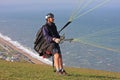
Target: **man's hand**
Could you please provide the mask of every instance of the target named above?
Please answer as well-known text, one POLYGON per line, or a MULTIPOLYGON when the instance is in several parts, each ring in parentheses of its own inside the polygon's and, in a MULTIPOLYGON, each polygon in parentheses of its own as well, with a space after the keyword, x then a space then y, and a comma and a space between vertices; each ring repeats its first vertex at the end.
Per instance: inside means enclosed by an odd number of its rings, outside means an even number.
POLYGON ((57 43, 60 43, 60 39, 58 38, 53 38, 53 41, 57 43))

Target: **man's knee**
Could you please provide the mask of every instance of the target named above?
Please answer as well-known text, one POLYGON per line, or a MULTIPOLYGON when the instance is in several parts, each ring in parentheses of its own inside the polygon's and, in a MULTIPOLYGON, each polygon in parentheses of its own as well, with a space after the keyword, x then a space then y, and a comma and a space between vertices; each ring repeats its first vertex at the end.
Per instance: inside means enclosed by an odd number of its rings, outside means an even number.
POLYGON ((56 58, 61 58, 62 57, 61 54, 57 53, 55 53, 54 56, 56 58))

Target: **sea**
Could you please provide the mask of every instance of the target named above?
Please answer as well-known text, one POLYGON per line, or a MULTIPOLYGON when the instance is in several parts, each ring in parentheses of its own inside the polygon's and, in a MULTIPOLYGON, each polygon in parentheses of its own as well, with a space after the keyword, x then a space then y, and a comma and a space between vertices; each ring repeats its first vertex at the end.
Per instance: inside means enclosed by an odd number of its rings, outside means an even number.
MULTIPOLYGON (((71 41, 63 41, 60 45, 62 53, 64 65, 66 66, 80 68, 85 68, 101 70, 109 71, 120 72, 120 16, 120 12, 119 8, 112 8, 102 7, 86 14, 85 15, 73 20, 72 23, 67 26, 60 34, 61 36, 65 34, 65 38, 68 39, 72 38, 75 40, 71 41)), ((44 24, 45 24, 45 18, 46 14, 50 12, 54 13, 55 17, 55 23, 57 26, 58 31, 68 22, 69 18, 71 15, 73 10, 72 7, 59 8, 59 7, 54 8, 50 9, 43 8, 42 9, 40 5, 38 5, 31 8, 27 7, 27 8, 24 7, 12 9, 13 7, 2 9, 0 12, 0 37, 1 37, 8 41, 17 47, 25 51, 32 56, 48 64, 51 64, 51 59, 43 59, 42 57, 38 56, 37 52, 35 52, 33 48, 34 44, 35 36, 40 27, 44 24)))

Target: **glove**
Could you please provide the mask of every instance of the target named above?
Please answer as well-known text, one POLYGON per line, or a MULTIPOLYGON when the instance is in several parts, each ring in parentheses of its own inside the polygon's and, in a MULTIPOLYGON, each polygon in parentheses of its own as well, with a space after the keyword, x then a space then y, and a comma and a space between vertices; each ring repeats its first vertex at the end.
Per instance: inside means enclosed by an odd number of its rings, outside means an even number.
POLYGON ((60 39, 58 38, 53 38, 53 41, 57 43, 60 43, 60 39))

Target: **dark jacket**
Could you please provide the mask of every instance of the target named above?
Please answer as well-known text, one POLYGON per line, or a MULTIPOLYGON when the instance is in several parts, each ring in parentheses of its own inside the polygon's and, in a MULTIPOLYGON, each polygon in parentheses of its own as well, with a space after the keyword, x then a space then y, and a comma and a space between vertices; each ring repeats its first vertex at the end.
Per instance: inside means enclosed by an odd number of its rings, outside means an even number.
POLYGON ((57 28, 55 24, 56 23, 49 23, 51 24, 46 23, 43 28, 43 35, 44 35, 47 42, 48 43, 56 43, 51 39, 56 38, 60 38, 60 36, 57 30, 57 28))

